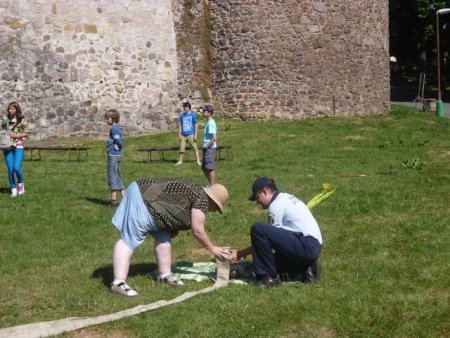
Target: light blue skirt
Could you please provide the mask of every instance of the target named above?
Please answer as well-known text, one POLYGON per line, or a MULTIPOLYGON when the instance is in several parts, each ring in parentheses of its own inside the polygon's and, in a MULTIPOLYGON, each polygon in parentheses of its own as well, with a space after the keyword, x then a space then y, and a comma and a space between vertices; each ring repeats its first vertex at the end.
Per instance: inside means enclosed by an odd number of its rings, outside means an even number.
POLYGON ((144 202, 137 183, 133 181, 127 189, 124 197, 113 215, 112 222, 116 228, 120 231, 122 239, 130 249, 134 251, 144 241, 148 234, 152 235, 157 242, 162 243, 171 243, 171 234, 168 232, 158 230, 153 217, 144 202))

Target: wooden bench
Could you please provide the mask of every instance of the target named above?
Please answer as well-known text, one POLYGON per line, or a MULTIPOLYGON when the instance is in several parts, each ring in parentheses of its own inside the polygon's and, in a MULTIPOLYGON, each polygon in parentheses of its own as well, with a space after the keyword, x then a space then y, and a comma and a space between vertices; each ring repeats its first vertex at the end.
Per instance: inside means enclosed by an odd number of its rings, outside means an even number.
MULTIPOLYGON (((169 151, 179 151, 179 146, 156 146, 154 147, 146 147, 138 148, 137 151, 143 152, 147 152, 148 156, 148 161, 151 162, 153 157, 151 156, 153 152, 157 152, 159 155, 159 160, 165 161, 164 152, 169 151)), ((221 155, 221 151, 224 150, 225 152, 225 159, 229 162, 233 161, 232 144, 221 144, 217 146, 217 153, 216 160, 219 161, 222 159, 221 155)), ((185 151, 191 150, 191 147, 187 146, 185 151)), ((201 150, 201 148, 198 149, 201 150)))
POLYGON ((73 152, 77 152, 77 157, 78 163, 80 160, 80 152, 84 152, 86 156, 86 159, 88 159, 88 153, 89 147, 81 146, 47 146, 31 145, 25 147, 25 151, 30 151, 30 160, 33 160, 33 152, 37 151, 38 155, 38 159, 41 160, 41 151, 67 151, 69 154, 69 160, 71 160, 72 151, 73 152))

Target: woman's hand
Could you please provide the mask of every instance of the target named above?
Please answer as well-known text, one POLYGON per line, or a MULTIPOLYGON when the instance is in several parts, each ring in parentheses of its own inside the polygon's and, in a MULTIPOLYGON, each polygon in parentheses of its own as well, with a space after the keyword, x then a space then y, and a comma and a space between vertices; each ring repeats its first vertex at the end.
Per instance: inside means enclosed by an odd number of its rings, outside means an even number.
POLYGON ((222 261, 227 260, 228 260, 231 254, 231 251, 229 247, 220 247, 214 246, 211 251, 212 254, 218 259, 222 261))

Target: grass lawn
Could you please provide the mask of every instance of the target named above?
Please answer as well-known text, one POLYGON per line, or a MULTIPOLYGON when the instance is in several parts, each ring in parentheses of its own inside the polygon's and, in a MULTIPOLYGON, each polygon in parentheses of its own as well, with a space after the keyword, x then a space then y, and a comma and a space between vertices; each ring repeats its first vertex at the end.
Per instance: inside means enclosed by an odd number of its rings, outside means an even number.
MULTIPOLYGON (((268 290, 242 285, 232 285, 169 307, 62 335, 66 337, 249 337, 394 337, 445 337, 450 333, 450 230, 450 119, 428 118, 425 113, 393 105, 390 115, 363 117, 328 117, 298 121, 246 122, 217 118, 220 142, 233 144, 233 165, 221 160, 217 166, 218 180, 230 190, 230 200, 223 215, 212 213, 207 218, 207 231, 215 244, 240 248, 249 244, 249 228, 254 222, 266 220, 266 213, 247 200, 253 179, 264 174, 275 179, 280 190, 294 194, 306 202, 319 193, 324 182, 335 184, 336 192, 312 210, 321 226, 324 242, 321 258, 324 273, 318 285, 286 285, 268 290)), ((66 153, 42 152, 42 160, 25 161, 23 167, 26 183, 26 194, 13 200, 9 195, 5 165, 1 166, 0 213, 0 328, 29 323, 81 316, 95 316, 115 312, 162 299, 172 299, 187 291, 202 289, 212 283, 188 281, 183 289, 158 284, 147 276, 155 267, 151 239, 147 240, 134 254, 129 282, 141 295, 132 299, 108 294, 107 287, 112 279, 111 254, 119 235, 110 222, 114 209, 109 206, 109 193, 106 180, 105 140, 54 140, 58 142, 82 143, 91 147, 88 160, 69 161, 66 153)), ((146 155, 135 150, 142 146, 177 144, 176 130, 167 133, 127 138, 121 172, 127 185, 137 178, 182 176, 191 178, 203 185, 207 183, 192 154, 186 153, 186 163, 176 168, 177 152, 168 153, 165 162, 146 162, 146 155)), ((173 242, 173 261, 208 261, 213 258, 202 249, 189 232, 182 232, 173 242)))

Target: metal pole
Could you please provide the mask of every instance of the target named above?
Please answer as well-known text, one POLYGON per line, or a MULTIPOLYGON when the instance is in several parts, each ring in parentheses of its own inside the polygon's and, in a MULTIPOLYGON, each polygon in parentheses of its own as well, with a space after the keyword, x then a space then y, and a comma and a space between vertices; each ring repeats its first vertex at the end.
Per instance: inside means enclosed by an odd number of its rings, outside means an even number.
POLYGON ((450 13, 450 8, 442 8, 444 9, 437 10, 436 13, 436 32, 437 54, 437 82, 438 98, 436 104, 436 108, 437 116, 442 117, 444 117, 444 112, 441 91, 441 85, 440 62, 440 47, 439 34, 440 30, 439 21, 439 15, 442 14, 446 14, 450 13))
POLYGON ((438 97, 438 101, 441 101, 441 91, 440 64, 440 51, 439 30, 439 11, 436 11, 436 32, 437 52, 437 83, 438 97))

